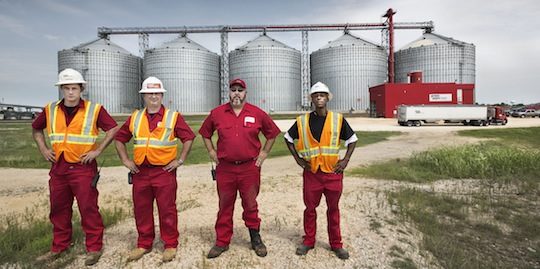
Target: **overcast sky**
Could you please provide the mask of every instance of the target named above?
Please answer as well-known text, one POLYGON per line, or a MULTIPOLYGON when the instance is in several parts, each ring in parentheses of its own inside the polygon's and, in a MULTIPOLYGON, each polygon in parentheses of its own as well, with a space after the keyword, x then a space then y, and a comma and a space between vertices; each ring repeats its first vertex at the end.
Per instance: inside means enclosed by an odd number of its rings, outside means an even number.
MULTIPOLYGON (((540 91, 538 84, 540 65, 540 0, 490 1, 473 0, 431 1, 410 0, 394 1, 375 0, 357 1, 346 0, 286 1, 207 1, 150 1, 136 0, 116 1, 94 0, 0 0, 0 102, 41 106, 50 101, 57 99, 57 91, 53 85, 57 78, 57 52, 97 38, 97 27, 194 26, 212 25, 271 24, 353 23, 383 22, 381 16, 389 7, 397 11, 393 21, 400 22, 434 21, 436 33, 476 45, 476 100, 481 103, 507 102, 526 103, 540 102, 540 91)), ((331 40, 338 38, 342 32, 309 32, 309 51, 316 50, 331 40)), ((216 53, 220 51, 218 34, 192 34, 190 38, 216 53)), ((421 30, 396 30, 396 50, 422 35, 421 30)), ((301 48, 301 33, 268 33, 272 37, 297 49, 301 48)), ((112 36, 111 40, 138 56, 137 36, 112 36)), ((230 50, 259 35, 255 33, 242 34, 230 33, 229 39, 230 50)), ((356 31, 352 34, 380 44, 381 40, 381 31, 356 31)), ((157 46, 164 41, 173 39, 175 35, 150 35, 150 47, 157 46)))

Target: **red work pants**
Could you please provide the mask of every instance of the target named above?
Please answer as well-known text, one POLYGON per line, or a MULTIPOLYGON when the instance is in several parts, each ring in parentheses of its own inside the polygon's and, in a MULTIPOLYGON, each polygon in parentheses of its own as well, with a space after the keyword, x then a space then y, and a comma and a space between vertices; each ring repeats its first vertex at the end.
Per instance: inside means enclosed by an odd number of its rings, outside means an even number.
POLYGON ((132 192, 133 196, 134 212, 138 234, 137 248, 151 249, 155 238, 153 208, 154 199, 156 200, 158 209, 160 230, 160 236, 165 248, 176 248, 178 244, 178 238, 179 234, 177 226, 178 220, 176 204, 176 193, 177 189, 176 170, 169 172, 165 171, 159 166, 151 167, 141 166, 139 168, 140 172, 133 175, 133 185, 132 192))
POLYGON ((233 217, 234 207, 237 196, 238 191, 242 200, 243 213, 242 216, 246 227, 250 229, 259 229, 261 220, 258 216, 258 205, 256 200, 260 187, 260 168, 255 166, 255 161, 250 161, 240 164, 229 163, 222 160, 216 168, 217 184, 217 190, 219 198, 219 210, 215 226, 216 236, 216 241, 215 245, 223 247, 229 245, 233 232, 233 217))
POLYGON ((315 246, 315 240, 317 223, 316 225, 317 216, 316 209, 319 205, 322 195, 325 195, 327 206, 327 217, 329 240, 330 245, 332 249, 342 248, 342 241, 340 229, 340 224, 339 201, 343 187, 343 174, 325 173, 319 171, 315 174, 308 170, 304 170, 303 175, 303 195, 304 203, 306 207, 304 211, 304 228, 305 234, 303 244, 307 246, 315 246))
POLYGON ((102 243, 104 227, 97 202, 98 198, 98 193, 97 189, 91 187, 91 182, 95 172, 91 170, 86 170, 78 171, 74 166, 70 166, 68 170, 61 175, 51 173, 49 182, 50 198, 50 220, 53 225, 53 239, 51 252, 61 252, 70 247, 72 235, 72 209, 74 198, 76 198, 81 218, 81 223, 86 239, 86 249, 89 253, 102 250, 102 243))

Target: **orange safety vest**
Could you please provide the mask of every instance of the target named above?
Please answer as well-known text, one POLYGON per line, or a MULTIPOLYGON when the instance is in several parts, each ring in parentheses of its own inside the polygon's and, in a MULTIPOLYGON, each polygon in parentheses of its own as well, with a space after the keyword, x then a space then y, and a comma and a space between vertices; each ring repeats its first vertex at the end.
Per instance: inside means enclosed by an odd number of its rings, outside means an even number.
POLYGON ((297 123, 299 138, 296 146, 297 150, 301 157, 310 162, 311 172, 316 173, 320 167, 321 172, 332 173, 339 159, 340 138, 340 134, 343 118, 342 114, 329 111, 326 117, 320 139, 320 142, 315 139, 310 131, 309 122, 309 113, 301 116, 297 117, 297 123))
POLYGON ((146 108, 141 111, 137 110, 133 112, 129 128, 134 137, 134 147, 133 156, 134 161, 137 165, 141 165, 144 161, 146 157, 151 165, 166 165, 177 157, 177 139, 174 133, 174 129, 179 113, 166 109, 165 110, 163 119, 151 133, 149 127, 149 123, 146 114, 146 108))
POLYGON ((50 103, 45 108, 48 135, 57 160, 63 152, 65 160, 70 163, 77 163, 81 161, 81 155, 97 148, 96 142, 98 135, 97 120, 101 105, 90 101, 80 100, 84 102, 84 109, 78 109, 74 117, 68 127, 66 124, 66 116, 63 110, 59 107, 60 101, 50 103))

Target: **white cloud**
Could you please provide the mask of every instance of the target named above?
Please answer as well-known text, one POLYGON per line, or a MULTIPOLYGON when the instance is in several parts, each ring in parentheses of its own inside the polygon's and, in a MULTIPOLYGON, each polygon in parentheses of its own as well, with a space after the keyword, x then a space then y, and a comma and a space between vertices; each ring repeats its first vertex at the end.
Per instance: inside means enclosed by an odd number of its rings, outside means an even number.
MULTIPOLYGON (((213 1, 207 0, 198 2, 126 0, 114 2, 103 0, 82 1, 78 0, 0 0, 0 33, 9 37, 0 43, 0 61, 6 68, 0 68, 0 82, 16 88, 25 87, 25 91, 35 93, 30 95, 17 93, 23 98, 31 96, 40 103, 50 100, 50 93, 42 89, 55 79, 57 65, 56 51, 95 39, 98 26, 121 27, 237 24, 241 25, 256 24, 294 24, 383 22, 381 15, 389 8, 396 10, 395 21, 402 22, 434 21, 437 33, 476 45, 477 93, 480 102, 496 102, 508 100, 527 101, 540 101, 540 92, 533 85, 537 84, 533 75, 540 67, 540 34, 538 26, 540 19, 540 0, 495 0, 488 2, 481 0, 457 0, 453 1, 435 0, 406 0, 398 1, 378 0, 306 0, 292 1, 278 0, 270 2, 250 1, 213 1), (41 74, 38 79, 21 82, 28 73, 41 74), (28 42, 37 40, 42 42, 28 42)), ((336 31, 329 32, 309 32, 309 47, 312 52, 343 34, 336 31)), ((219 34, 194 34, 189 37, 215 52, 220 53, 219 34)), ((397 49, 421 36, 421 30, 396 30, 396 48, 397 49)), ((295 33, 268 33, 273 37, 297 49, 301 49, 301 34, 295 33)), ((112 41, 138 55, 137 36, 111 36, 112 41)), ((229 51, 258 35, 257 33, 230 33, 229 38, 229 51)), ((380 44, 381 31, 353 31, 356 35, 380 44)), ((163 41, 174 39, 174 35, 150 35, 150 47, 161 45, 163 41)), ((0 89, 2 95, 7 91, 0 89)))
POLYGON ((61 38, 58 36, 47 34, 45 34, 42 36, 48 40, 53 41, 59 40, 61 38))
POLYGON ((25 38, 30 38, 32 37, 32 33, 31 29, 16 19, 8 16, 0 14, 0 29, 3 29, 9 32, 25 38))
POLYGON ((54 12, 59 13, 66 15, 79 16, 87 16, 91 14, 82 8, 78 7, 74 4, 70 4, 70 3, 74 3, 74 1, 70 1, 66 2, 67 1, 45 0, 37 0, 35 2, 49 10, 54 12))

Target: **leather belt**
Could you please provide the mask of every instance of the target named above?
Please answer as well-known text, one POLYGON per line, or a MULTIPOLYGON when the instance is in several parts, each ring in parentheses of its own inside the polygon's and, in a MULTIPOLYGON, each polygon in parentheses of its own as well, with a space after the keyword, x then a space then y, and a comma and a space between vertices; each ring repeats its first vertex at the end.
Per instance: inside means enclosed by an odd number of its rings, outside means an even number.
POLYGON ((242 161, 225 161, 225 162, 236 165, 239 165, 250 162, 251 161, 253 160, 244 160, 242 161))
POLYGON ((140 165, 140 167, 149 168, 163 167, 165 165, 157 165, 147 164, 144 164, 140 165))

